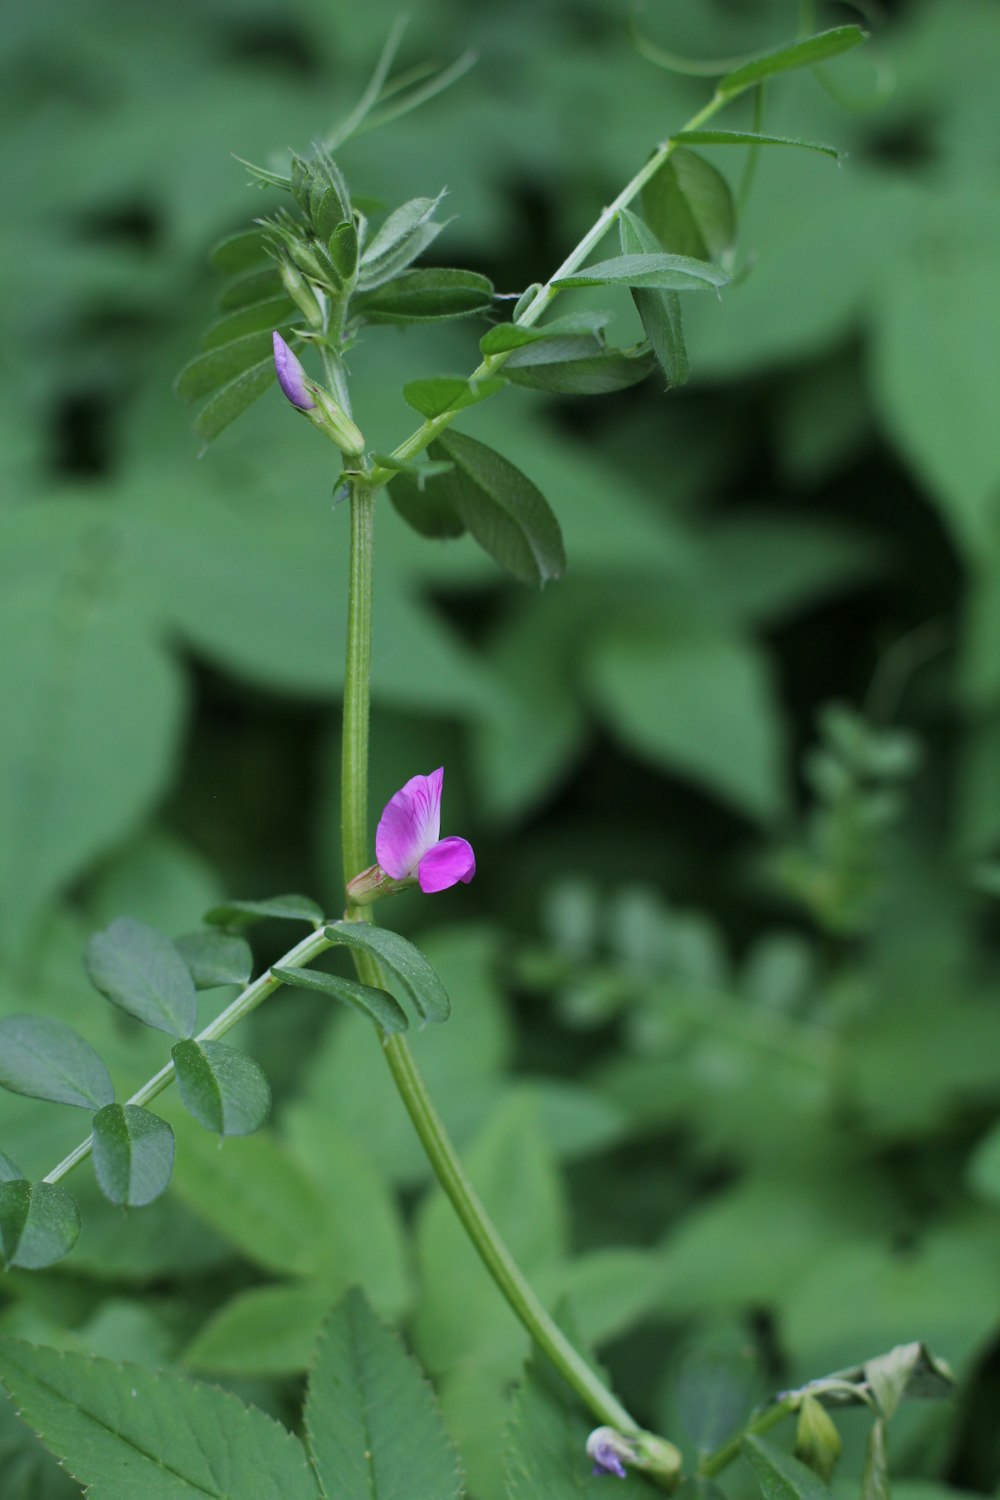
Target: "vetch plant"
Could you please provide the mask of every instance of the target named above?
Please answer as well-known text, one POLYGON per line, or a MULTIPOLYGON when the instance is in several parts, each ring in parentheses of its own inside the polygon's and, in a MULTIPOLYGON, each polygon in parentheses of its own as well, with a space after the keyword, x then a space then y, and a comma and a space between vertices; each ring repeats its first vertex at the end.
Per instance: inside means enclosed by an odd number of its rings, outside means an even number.
MULTIPOLYGON (((13 1091, 77 1106, 92 1116, 90 1134, 39 1182, 29 1182, 10 1158, 0 1155, 0 1246, 6 1266, 42 1270, 72 1251, 81 1217, 63 1181, 89 1156, 102 1194, 122 1208, 147 1205, 167 1189, 174 1161, 173 1131, 149 1106, 175 1081, 184 1107, 203 1128, 223 1136, 252 1134, 268 1116, 271 1092, 258 1062, 222 1039, 283 985, 322 992, 368 1019, 429 1162, 480 1259, 543 1358, 531 1365, 512 1412, 508 1459, 510 1500, 574 1493, 590 1462, 596 1474, 674 1489, 682 1478, 682 1454, 671 1439, 643 1429, 516 1263, 465 1173, 404 1035, 412 1022, 447 1022, 452 1003, 440 978, 415 945, 372 919, 376 902, 407 886, 435 895, 474 879, 475 853, 461 835, 440 836, 444 768, 413 776, 388 801, 369 849, 369 707, 374 599, 374 509, 384 495, 420 537, 470 536, 505 572, 540 588, 566 570, 560 524, 535 484, 507 457, 452 426, 468 410, 513 385, 549 393, 596 395, 624 390, 654 373, 671 388, 688 378, 682 297, 726 288, 735 278, 735 205, 726 179, 694 149, 701 146, 833 148, 710 123, 733 101, 783 73, 825 62, 864 40, 858 27, 844 25, 726 70, 702 109, 655 149, 546 282, 528 286, 503 321, 489 280, 473 270, 416 265, 442 231, 441 196, 410 199, 373 228, 332 154, 360 126, 421 100, 432 87, 390 80, 391 43, 360 105, 336 136, 278 170, 250 167, 254 181, 286 202, 216 248, 215 262, 230 278, 203 350, 178 377, 181 394, 202 404, 193 425, 208 444, 276 382, 290 404, 336 445, 342 461, 333 489, 351 508, 341 794, 344 915, 332 919, 306 896, 231 901, 208 911, 203 928, 175 942, 143 923, 121 918, 90 940, 85 961, 92 984, 111 1003, 171 1039, 169 1060, 124 1102, 117 1099, 104 1061, 64 1024, 26 1015, 0 1022, 0 1082, 13 1091), (479 341, 480 361, 467 377, 433 375, 402 386, 421 423, 389 453, 372 452, 351 398, 350 351, 379 328, 478 316, 494 319, 479 341), (609 313, 585 309, 542 321, 567 290, 627 288, 645 336, 630 348, 608 342, 609 313), (256 979, 243 929, 264 917, 305 924, 308 933, 256 979), (209 1024, 197 1030, 197 990, 233 984, 240 992, 209 1024), (332 948, 347 948, 357 973, 353 980, 314 966, 332 948), (321 381, 302 362, 319 362, 321 381)), ((460 1492, 457 1464, 419 1375, 358 1293, 349 1293, 329 1316, 316 1352, 300 1441, 255 1409, 174 1376, 158 1378, 9 1340, 0 1345, 0 1377, 27 1419, 95 1496, 140 1495, 155 1476, 159 1494, 248 1498, 410 1494, 430 1500, 460 1492), (386 1420, 385 1390, 399 1415, 386 1420)), ((904 1396, 940 1396, 950 1375, 919 1343, 781 1395, 698 1461, 697 1474, 707 1481, 745 1453, 766 1496, 819 1497, 837 1459, 831 1408, 860 1403, 873 1414, 867 1493, 880 1494, 885 1482, 885 1425, 904 1396), (798 1458, 772 1447, 761 1435, 796 1414, 798 1458)))

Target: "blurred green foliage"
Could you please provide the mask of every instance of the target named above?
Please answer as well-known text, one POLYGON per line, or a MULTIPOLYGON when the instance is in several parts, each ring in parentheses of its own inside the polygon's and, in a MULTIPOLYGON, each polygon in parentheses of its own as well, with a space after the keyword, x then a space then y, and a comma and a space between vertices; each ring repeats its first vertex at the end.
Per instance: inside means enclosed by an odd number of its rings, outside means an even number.
MULTIPOLYGON (((1000 1000, 991 857, 1000 839, 1000 302, 995 71, 1000 11, 990 0, 910 0, 875 14, 867 48, 770 89, 765 128, 838 144, 844 163, 790 150, 761 153, 738 234, 742 283, 688 312, 692 385, 666 398, 655 381, 594 404, 510 390, 461 421, 518 462, 560 514, 570 571, 540 595, 501 580, 468 541, 422 543, 384 503, 378 517, 373 810, 414 771, 447 765, 446 823, 476 843, 478 881, 437 901, 399 897, 392 920, 418 935, 454 997, 453 1021, 415 1039, 422 1068, 495 1218, 548 1300, 565 1298, 641 1420, 697 1447, 706 1404, 690 1394, 720 1351, 746 1369, 742 1402, 921 1337, 963 1377, 957 1403, 902 1411, 890 1435, 901 1497, 942 1500, 948 1485, 991 1493, 1000 1478, 1000 1000)), ((211 312, 210 244, 268 206, 233 160, 309 143, 351 104, 395 14, 392 6, 229 0, 166 8, 138 0, 7 0, 2 78, 5 394, 0 411, 0 1010, 73 1022, 129 1090, 165 1060, 162 1043, 94 999, 80 962, 89 929, 123 914, 183 933, 221 898, 303 889, 338 910, 337 726, 344 638, 347 513, 333 504, 331 460, 272 391, 200 461, 172 381, 211 312)), ((52 1345, 200 1372, 286 1415, 326 1307, 352 1281, 401 1326, 436 1382, 476 1500, 501 1500, 505 1396, 526 1344, 435 1191, 367 1028, 317 995, 284 990, 239 1039, 266 1062, 276 1101, 272 1126, 221 1151, 168 1103, 179 1146, 172 1193, 147 1210, 114 1210, 81 1180, 84 1234, 66 1269, 4 1279, 0 1328, 52 1345)), ((647 152, 705 99, 705 81, 662 71, 629 46, 624 5, 598 0, 479 7, 420 0, 403 61, 479 49, 476 70, 424 110, 344 148, 351 183, 386 204, 449 187, 442 264, 469 264, 511 294, 549 273, 647 152)), ((378 451, 410 430, 402 383, 472 369, 477 332, 460 324, 375 336, 352 356, 356 412, 378 451)), ((651 42, 702 58, 764 49, 795 32, 795 5, 700 2, 638 18, 651 42)), ((0 1094, 0 1145, 40 1174, 78 1139, 79 1117, 0 1094)), ((3 1500, 56 1500, 79 1493, 4 1406, 0 1419, 3 1500)), ((625 292, 612 294, 619 344, 639 336, 625 292)), ((844 1473, 859 1474, 865 1432, 846 1421, 844 1473)), ((738 190, 742 152, 704 148, 738 190)), ((281 933, 260 928, 258 958, 275 959, 281 933)), ((833 5, 814 21, 856 19, 833 5)))

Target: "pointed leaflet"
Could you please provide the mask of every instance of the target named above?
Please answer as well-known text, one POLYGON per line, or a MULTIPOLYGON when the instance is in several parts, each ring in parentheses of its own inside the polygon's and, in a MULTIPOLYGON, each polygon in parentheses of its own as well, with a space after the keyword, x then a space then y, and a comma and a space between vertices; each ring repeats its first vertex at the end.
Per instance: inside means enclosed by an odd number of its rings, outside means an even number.
POLYGON ((198 990, 227 985, 245 986, 251 978, 253 958, 250 947, 243 937, 211 927, 187 933, 176 939, 175 944, 190 973, 198 990))
POLYGON ((363 252, 360 263, 358 285, 362 291, 377 287, 404 270, 432 241, 444 226, 430 222, 443 194, 435 198, 417 198, 403 205, 390 214, 363 252))
POLYGON ((558 287, 584 287, 604 285, 616 285, 678 291, 717 290, 731 281, 729 274, 711 263, 685 256, 662 253, 624 255, 596 263, 573 275, 557 279, 553 284, 558 287))
POLYGON ((211 263, 222 272, 229 274, 244 272, 269 263, 270 258, 267 251, 264 232, 258 227, 249 230, 239 231, 224 238, 215 244, 210 254, 211 263))
POLYGON ((73 1248, 80 1231, 80 1217, 76 1202, 63 1188, 47 1183, 30 1183, 23 1179, 0 1180, 0 1259, 6 1268, 43 1269, 60 1260, 73 1248))
POLYGON ((0 1084, 13 1092, 44 1100, 92 1109, 100 1107, 114 1100, 114 1089, 105 1064, 89 1043, 62 1022, 47 1017, 14 1016, 0 1020, 0 1084))
POLYGON ((642 194, 643 216, 659 247, 674 253, 705 259, 718 258, 736 239, 735 209, 729 185, 716 168, 692 150, 681 147, 675 150, 644 187, 642 194))
POLYGON ((811 1470, 797 1459, 766 1441, 753 1435, 743 1437, 742 1450, 754 1471, 765 1500, 831 1500, 831 1492, 811 1470))
POLYGON ((472 384, 467 379, 438 377, 410 382, 404 385, 402 394, 408 404, 426 418, 434 418, 446 411, 460 411, 479 402, 496 393, 503 387, 504 382, 500 379, 485 379, 472 384))
POLYGON ((205 914, 204 922, 231 928, 241 928, 266 918, 285 920, 303 920, 316 927, 322 924, 324 914, 321 908, 308 897, 295 894, 288 894, 257 901, 231 900, 213 908, 205 914))
POLYGON ((673 139, 695 144, 751 146, 770 145, 794 147, 816 151, 836 159, 841 155, 837 148, 824 144, 793 138, 755 132, 707 129, 682 132, 673 139))
POLYGON ((429 1385, 393 1333, 379 1322, 360 1290, 352 1288, 327 1320, 318 1343, 305 1410, 307 1444, 327 1500, 401 1500, 407 1496, 437 1500, 458 1500, 463 1488, 456 1454, 446 1434, 429 1385))
POLYGON ((174 1157, 174 1138, 170 1126, 156 1115, 138 1106, 110 1104, 96 1114, 93 1123, 93 1160, 98 1183, 105 1196, 113 1203, 124 1206, 142 1206, 151 1202, 166 1189, 172 1172, 174 1157))
POLYGON ((176 947, 166 936, 147 924, 123 917, 91 938, 87 946, 85 964, 90 981, 108 1000, 146 1024, 178 1037, 192 1035, 196 1021, 197 999, 193 980, 176 947))
POLYGON ((418 534, 432 539, 453 538, 464 534, 465 526, 456 513, 448 497, 441 488, 427 483, 415 483, 407 473, 398 473, 392 480, 389 490, 390 499, 397 512, 418 534))
POLYGON ((352 299, 351 314, 359 314, 367 321, 385 323, 408 323, 459 317, 487 310, 493 299, 493 285, 487 278, 475 272, 448 268, 435 268, 406 271, 394 278, 390 283, 352 299))
POLYGON ((269 1115, 271 1100, 270 1086, 262 1070, 253 1058, 226 1044, 216 1041, 185 1040, 176 1044, 171 1052, 182 1102, 195 1119, 207 1129, 226 1136, 246 1136, 259 1129, 269 1115))
MULTIPOLYGON (((671 387, 682 385, 689 378, 689 364, 684 338, 680 299, 677 293, 635 288, 631 288, 631 295, 654 353, 671 387)), ((620 234, 623 251, 632 254, 656 248, 656 237, 643 221, 629 211, 624 209, 619 222, 620 234)))
POLYGON ((813 66, 852 48, 865 40, 867 35, 861 28, 854 24, 828 30, 746 62, 722 78, 717 85, 717 93, 727 98, 731 98, 776 73, 813 66))
POLYGON ((645 344, 626 349, 608 346, 596 338, 588 339, 555 336, 550 339, 534 342, 512 353, 503 364, 504 376, 512 383, 533 389, 571 395, 602 395, 629 388, 646 378, 654 366, 654 358, 645 344))
POLYGON ((577 312, 551 321, 539 326, 525 326, 514 322, 500 324, 490 329, 480 341, 480 352, 485 356, 517 349, 529 344, 557 337, 593 338, 599 335, 610 320, 612 314, 605 312, 577 312))
POLYGON ((381 989, 322 971, 276 966, 270 971, 285 984, 320 992, 348 1004, 379 1024, 385 1032, 390 1033, 407 1029, 409 1023, 405 1013, 391 994, 381 989))
POLYGON ((397 933, 365 923, 340 922, 324 928, 324 932, 331 942, 370 953, 397 977, 411 998, 420 1016, 425 1020, 440 1022, 447 1020, 450 1013, 450 1002, 441 980, 420 951, 397 933))
POLYGON ((453 431, 445 431, 431 448, 432 457, 450 459, 454 469, 430 481, 434 490, 442 495, 477 542, 501 567, 526 583, 541 586, 549 579, 560 576, 566 566, 560 527, 555 517, 538 488, 510 462, 483 443, 453 431))
POLYGON ((26 1422, 95 1500, 233 1500, 319 1500, 319 1491, 299 1441, 263 1412, 212 1386, 103 1359, 59 1352, 10 1339, 0 1340, 0 1379, 26 1422))

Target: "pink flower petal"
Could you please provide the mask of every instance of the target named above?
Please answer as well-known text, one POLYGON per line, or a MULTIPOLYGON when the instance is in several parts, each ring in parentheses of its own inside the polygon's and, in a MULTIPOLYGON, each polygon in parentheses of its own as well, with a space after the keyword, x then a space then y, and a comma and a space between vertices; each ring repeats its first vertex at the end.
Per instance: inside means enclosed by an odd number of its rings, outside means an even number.
POLYGON ((450 836, 438 842, 424 854, 419 863, 418 878, 421 890, 425 893, 435 893, 448 888, 459 882, 469 884, 476 872, 476 863, 474 853, 468 841, 458 836, 450 836))
POLYGON ((388 875, 397 880, 405 879, 414 874, 422 858, 438 840, 440 832, 440 810, 444 770, 440 768, 427 776, 415 775, 390 800, 383 811, 376 833, 376 854, 378 863, 388 875))

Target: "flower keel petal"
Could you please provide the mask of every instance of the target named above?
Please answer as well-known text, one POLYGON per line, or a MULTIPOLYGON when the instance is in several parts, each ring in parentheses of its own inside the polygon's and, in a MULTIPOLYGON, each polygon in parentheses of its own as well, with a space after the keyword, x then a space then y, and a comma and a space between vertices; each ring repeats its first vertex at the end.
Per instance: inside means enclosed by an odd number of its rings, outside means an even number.
POLYGON ((468 884, 476 873, 475 855, 468 841, 458 836, 450 836, 438 842, 424 854, 418 865, 418 879, 421 890, 426 894, 442 891, 460 882, 468 884))

